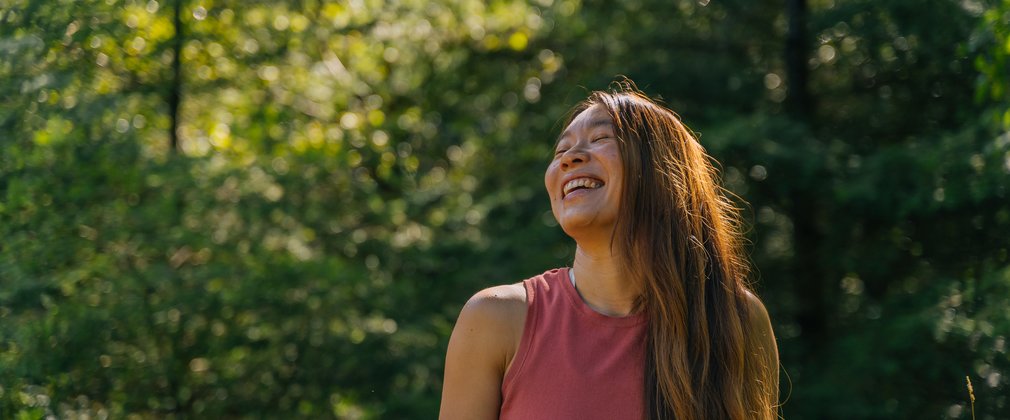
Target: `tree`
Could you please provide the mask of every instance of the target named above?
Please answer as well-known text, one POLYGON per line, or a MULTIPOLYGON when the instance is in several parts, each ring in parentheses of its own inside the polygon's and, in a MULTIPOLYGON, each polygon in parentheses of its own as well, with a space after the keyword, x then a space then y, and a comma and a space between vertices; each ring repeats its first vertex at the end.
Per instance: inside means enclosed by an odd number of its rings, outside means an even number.
POLYGON ((573 248, 554 223, 540 184, 560 119, 570 106, 623 73, 676 110, 721 165, 725 184, 748 203, 757 286, 773 315, 787 379, 785 417, 893 418, 966 416, 965 374, 975 383, 977 418, 1005 418, 1007 314, 1008 185, 1007 4, 931 0, 803 2, 622 0, 444 1, 169 2, 12 2, 0 15, 0 238, 0 417, 139 414, 143 416, 403 418, 430 417, 437 408, 444 349, 453 320, 467 297, 484 286, 515 281, 569 262, 573 248))

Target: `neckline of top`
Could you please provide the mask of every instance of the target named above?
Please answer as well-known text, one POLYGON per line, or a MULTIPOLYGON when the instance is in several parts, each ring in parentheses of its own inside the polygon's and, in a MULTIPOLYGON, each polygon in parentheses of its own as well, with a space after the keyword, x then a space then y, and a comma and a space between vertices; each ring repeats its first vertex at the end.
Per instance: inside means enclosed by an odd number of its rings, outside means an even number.
POLYGON ((569 301, 578 312, 590 320, 595 322, 618 327, 634 326, 645 322, 647 319, 645 311, 640 311, 624 316, 611 316, 598 312, 587 304, 576 289, 575 284, 570 279, 571 267, 566 267, 558 271, 561 287, 569 301))

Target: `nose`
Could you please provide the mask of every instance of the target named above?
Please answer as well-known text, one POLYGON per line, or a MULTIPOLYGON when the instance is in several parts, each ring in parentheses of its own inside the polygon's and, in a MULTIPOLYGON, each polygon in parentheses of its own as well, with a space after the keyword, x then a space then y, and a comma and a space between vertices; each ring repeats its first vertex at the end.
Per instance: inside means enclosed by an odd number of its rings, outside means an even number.
POLYGON ((576 146, 564 152, 560 161, 562 169, 569 169, 578 165, 586 162, 589 160, 589 156, 581 146, 576 146))

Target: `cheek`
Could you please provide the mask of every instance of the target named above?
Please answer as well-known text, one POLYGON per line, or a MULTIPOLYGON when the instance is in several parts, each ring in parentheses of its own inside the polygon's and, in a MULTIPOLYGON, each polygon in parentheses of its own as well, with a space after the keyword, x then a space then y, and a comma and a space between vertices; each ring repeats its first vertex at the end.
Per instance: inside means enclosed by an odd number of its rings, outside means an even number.
POLYGON ((612 194, 619 200, 623 192, 625 171, 623 161, 619 150, 615 146, 612 150, 608 150, 607 157, 608 162, 609 182, 612 194))
POLYGON ((613 149, 607 151, 608 170, 611 179, 619 181, 624 177, 624 165, 619 151, 615 146, 613 149))
POLYGON ((557 174, 557 169, 555 164, 551 163, 548 167, 545 172, 544 179, 544 185, 546 190, 550 197, 554 197, 552 186, 556 180, 557 174))

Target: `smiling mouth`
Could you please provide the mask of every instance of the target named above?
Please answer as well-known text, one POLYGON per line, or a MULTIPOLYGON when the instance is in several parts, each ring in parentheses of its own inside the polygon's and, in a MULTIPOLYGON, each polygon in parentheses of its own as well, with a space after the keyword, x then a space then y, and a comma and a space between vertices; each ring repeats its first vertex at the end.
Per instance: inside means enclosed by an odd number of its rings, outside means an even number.
POLYGON ((604 183, 598 180, 590 178, 577 178, 568 182, 564 185, 562 198, 566 197, 570 193, 577 190, 586 189, 596 189, 602 187, 604 183))

